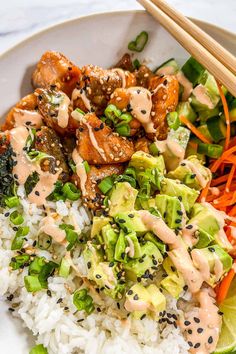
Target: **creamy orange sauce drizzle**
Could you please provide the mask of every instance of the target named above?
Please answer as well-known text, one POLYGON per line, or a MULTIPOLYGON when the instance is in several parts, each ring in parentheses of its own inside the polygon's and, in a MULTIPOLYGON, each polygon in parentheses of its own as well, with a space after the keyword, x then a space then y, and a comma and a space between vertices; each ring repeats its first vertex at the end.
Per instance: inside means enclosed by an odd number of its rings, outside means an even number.
POLYGON ((179 270, 188 286, 190 291, 194 293, 199 291, 204 280, 201 274, 194 266, 192 260, 184 243, 165 223, 162 219, 155 216, 144 210, 138 212, 144 224, 146 225, 147 229, 151 230, 155 235, 165 243, 169 245, 171 249, 168 254, 175 266, 177 270, 179 270))
POLYGON ((182 101, 187 101, 191 94, 193 90, 193 86, 191 82, 187 79, 183 73, 181 71, 177 73, 176 77, 179 83, 183 86, 184 90, 182 96, 182 101))
POLYGON ((152 97, 150 91, 142 87, 131 87, 127 89, 127 91, 130 95, 130 103, 132 110, 131 114, 142 124, 144 128, 147 133, 155 133, 155 131, 153 123, 151 119, 152 99, 152 97))
POLYGON ((69 109, 70 101, 69 97, 65 94, 63 94, 62 100, 59 106, 57 118, 58 124, 60 127, 65 128, 68 126, 69 116, 69 109))
POLYGON ((210 267, 208 261, 204 255, 202 254, 200 250, 196 249, 195 249, 191 251, 191 256, 195 266, 199 269, 204 280, 205 281, 209 281, 210 279, 211 272, 210 271, 210 267))
POLYGON ((43 172, 41 169, 39 164, 33 162, 28 158, 26 153, 24 149, 27 139, 30 133, 27 128, 23 126, 20 126, 15 128, 10 131, 10 139, 12 148, 16 155, 17 156, 12 156, 17 165, 13 166, 13 175, 17 175, 17 180, 20 185, 24 185, 27 179, 33 172, 37 172, 39 176, 39 180, 35 187, 28 197, 30 202, 40 205, 46 204, 46 198, 53 190, 56 182, 61 171, 60 169, 56 174, 52 174, 48 172, 43 172))
POLYGON ((155 140, 155 144, 160 152, 161 153, 163 154, 165 161, 166 167, 168 171, 174 170, 184 158, 185 154, 185 149, 176 141, 172 139, 168 136, 166 140, 161 141, 155 140))
POLYGON ((195 236, 196 231, 198 230, 198 226, 196 224, 192 223, 191 222, 192 227, 191 229, 185 228, 187 227, 183 228, 182 233, 182 237, 187 246, 191 247, 192 248, 198 242, 198 238, 196 237, 195 236))
POLYGON ((125 71, 123 69, 117 68, 113 68, 112 71, 116 72, 119 76, 121 78, 122 84, 122 88, 125 88, 126 86, 126 78, 125 71))
POLYGON ((83 160, 79 154, 76 148, 75 148, 72 153, 72 158, 76 166, 76 173, 79 177, 80 181, 80 187, 83 195, 84 197, 87 193, 86 188, 85 189, 87 179, 87 175, 83 162, 83 160))
POLYGON ((134 248, 134 244, 130 237, 128 236, 126 236, 126 238, 128 242, 129 246, 128 253, 129 257, 132 257, 130 258, 134 257, 135 252, 134 248))
POLYGON ((73 106, 73 102, 78 98, 81 98, 86 108, 87 108, 90 112, 91 108, 90 100, 88 99, 84 90, 75 88, 72 93, 72 99, 71 97, 72 104, 73 106))
POLYGON ((117 279, 115 277, 111 268, 110 266, 109 268, 109 265, 104 263, 100 263, 100 265, 102 269, 104 274, 106 274, 107 278, 106 280, 105 278, 105 283, 110 289, 114 289, 114 287, 115 287, 117 283, 117 279))
POLYGON ((126 299, 124 306, 127 311, 129 312, 138 311, 142 311, 146 312, 149 308, 149 306, 148 302, 146 302, 140 299, 136 300, 135 301, 132 297, 128 297, 130 298, 126 299))
POLYGON ((47 216, 41 220, 39 233, 41 233, 43 232, 52 237, 56 242, 61 243, 65 240, 66 236, 65 230, 60 229, 58 225, 55 222, 54 218, 50 216, 47 216))
POLYGON ((197 354, 208 354, 214 352, 218 340, 222 321, 221 317, 218 313, 219 309, 215 304, 215 295, 212 289, 208 288, 204 288, 196 295, 196 299, 199 303, 199 307, 195 307, 188 312, 184 312, 183 317, 180 322, 180 326, 185 336, 188 343, 191 343, 190 352, 197 354))
POLYGON ((206 105, 209 109, 213 109, 214 107, 214 105, 210 98, 207 94, 207 92, 206 88, 202 85, 201 84, 199 85, 193 89, 193 93, 197 100, 198 101, 203 105, 206 105))
POLYGON ((208 182, 208 181, 201 173, 196 165, 191 161, 186 159, 181 162, 186 164, 185 165, 192 171, 192 173, 196 175, 196 178, 199 184, 202 188, 205 188, 208 182))
POLYGON ((15 123, 15 127, 20 127, 18 126, 26 125, 30 127, 33 127, 37 129, 41 127, 43 123, 42 118, 42 117, 39 113, 35 111, 31 111, 20 109, 15 109, 13 115, 15 123))

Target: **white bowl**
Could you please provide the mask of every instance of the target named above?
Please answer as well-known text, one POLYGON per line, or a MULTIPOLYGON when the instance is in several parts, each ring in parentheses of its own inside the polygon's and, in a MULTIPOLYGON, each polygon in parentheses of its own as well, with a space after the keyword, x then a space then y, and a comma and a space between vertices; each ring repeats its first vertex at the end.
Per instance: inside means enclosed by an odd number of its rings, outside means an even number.
MULTIPOLYGON (((150 67, 154 68, 171 57, 175 57, 181 65, 188 56, 187 52, 150 16, 145 11, 124 11, 92 15, 68 21, 44 30, 20 43, 5 53, 0 58, 0 98, 0 116, 4 117, 9 108, 16 103, 19 98, 32 91, 31 84, 31 75, 36 63, 44 51, 49 50, 61 51, 79 66, 90 63, 108 67, 117 62, 120 57, 127 51, 127 44, 142 30, 146 30, 149 34, 149 41, 143 52, 137 56, 141 59, 147 59, 150 67)), ((25 354, 29 352, 29 348, 34 344, 28 331, 22 329, 21 321, 13 320, 7 309, 7 305, 0 305, 0 340, 1 346, 0 353, 5 354, 25 354)), ((233 53, 236 54, 236 35, 209 24, 193 20, 200 26, 233 53)))

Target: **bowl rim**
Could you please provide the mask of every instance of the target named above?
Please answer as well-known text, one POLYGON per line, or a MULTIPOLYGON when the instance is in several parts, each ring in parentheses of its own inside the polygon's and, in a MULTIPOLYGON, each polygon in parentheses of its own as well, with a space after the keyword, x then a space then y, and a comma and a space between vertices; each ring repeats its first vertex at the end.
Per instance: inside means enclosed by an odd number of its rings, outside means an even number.
MULTIPOLYGON (((25 44, 34 38, 40 37, 44 33, 55 28, 71 23, 76 22, 79 20, 84 20, 88 18, 98 17, 103 16, 109 16, 113 14, 118 14, 122 15, 127 14, 135 14, 144 13, 148 14, 146 10, 140 9, 133 9, 129 10, 117 10, 111 11, 95 12, 88 15, 79 16, 61 21, 44 27, 22 39, 18 43, 14 44, 0 54, 0 60, 4 58, 11 53, 16 49, 25 44)), ((236 41, 236 34, 228 30, 208 22, 204 21, 191 17, 188 18, 193 21, 198 25, 204 25, 210 28, 223 34, 228 37, 232 40, 236 41)))

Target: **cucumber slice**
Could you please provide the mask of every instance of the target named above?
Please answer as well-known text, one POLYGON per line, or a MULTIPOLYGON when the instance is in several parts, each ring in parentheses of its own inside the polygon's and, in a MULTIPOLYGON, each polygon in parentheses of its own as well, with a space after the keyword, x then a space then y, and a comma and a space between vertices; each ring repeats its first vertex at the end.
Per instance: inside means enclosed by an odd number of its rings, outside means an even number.
POLYGON ((236 108, 234 108, 229 111, 230 121, 232 122, 236 122, 236 108))
POLYGON ((198 148, 197 152, 201 154, 205 154, 206 156, 217 159, 218 158, 222 155, 223 149, 224 148, 220 145, 216 144, 211 144, 201 143, 201 141, 198 145, 198 148))
POLYGON ((187 118, 190 122, 194 123, 197 117, 197 115, 191 106, 189 102, 180 102, 177 107, 176 110, 179 115, 179 116, 183 116, 187 118))
POLYGON ((205 68, 192 57, 190 57, 184 65, 183 64, 182 70, 184 74, 188 79, 188 80, 192 82, 194 86, 197 84, 200 78, 205 70, 205 68))
POLYGON ((204 125, 200 125, 198 128, 199 131, 211 142, 213 142, 213 139, 208 128, 207 124, 202 124, 204 125))
POLYGON ((209 119, 208 119, 206 124, 211 136, 214 141, 214 142, 218 143, 218 142, 226 137, 226 125, 220 117, 213 117, 209 119))
POLYGON ((209 92, 214 95, 218 95, 219 97, 219 92, 217 84, 215 79, 213 75, 211 75, 206 69, 202 74, 199 79, 198 84, 201 84, 208 89, 209 92))
POLYGON ((171 75, 175 74, 179 71, 179 67, 177 62, 176 62, 174 58, 172 58, 163 63, 158 67, 154 70, 154 73, 158 75, 166 75, 170 74, 171 75))

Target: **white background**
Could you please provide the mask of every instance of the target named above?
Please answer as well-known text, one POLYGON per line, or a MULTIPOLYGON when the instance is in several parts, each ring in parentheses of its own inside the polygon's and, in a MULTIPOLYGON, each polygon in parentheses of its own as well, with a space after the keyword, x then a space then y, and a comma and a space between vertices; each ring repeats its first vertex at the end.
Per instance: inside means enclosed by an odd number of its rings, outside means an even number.
MULTIPOLYGON (((37 31, 50 25, 71 18, 79 17, 79 16, 97 12, 116 10, 137 9, 142 7, 134 0, 0 0, 0 52, 4 51, 22 39, 37 31)), ((229 30, 236 32, 236 0, 168 0, 170 4, 176 7, 186 15, 210 22, 229 30)))

